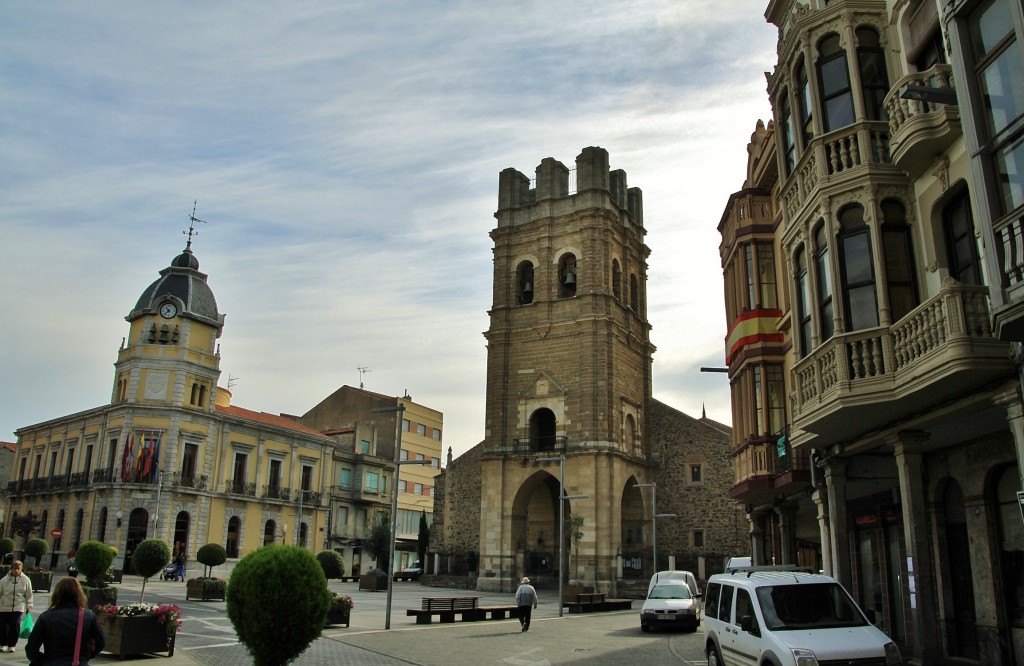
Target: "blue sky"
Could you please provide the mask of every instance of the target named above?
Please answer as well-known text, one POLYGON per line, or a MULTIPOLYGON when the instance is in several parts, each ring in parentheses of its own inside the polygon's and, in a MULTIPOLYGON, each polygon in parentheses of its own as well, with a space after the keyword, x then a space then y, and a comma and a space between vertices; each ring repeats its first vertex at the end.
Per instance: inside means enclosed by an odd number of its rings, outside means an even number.
POLYGON ((701 365, 722 366, 725 323, 717 226, 729 194, 743 187, 747 143, 757 120, 770 118, 763 73, 774 63, 776 33, 763 19, 764 0, 517 2, 243 2, 91 2, 5 3, 0 13, 0 222, 5 258, 0 264, 0 378, 0 439, 14 441, 14 429, 108 403, 117 349, 129 329, 125 318, 144 289, 183 247, 194 200, 203 221, 192 247, 227 319, 221 342, 223 386, 230 376, 236 406, 275 413, 303 413, 341 385, 363 383, 370 390, 412 398, 445 414, 444 442, 457 456, 483 439, 484 341, 491 290, 491 241, 499 172, 511 166, 528 175, 549 155, 570 166, 585 146, 600 145, 643 193, 650 261, 647 314, 653 326, 655 397, 694 416, 731 422, 727 377, 698 371, 701 365))

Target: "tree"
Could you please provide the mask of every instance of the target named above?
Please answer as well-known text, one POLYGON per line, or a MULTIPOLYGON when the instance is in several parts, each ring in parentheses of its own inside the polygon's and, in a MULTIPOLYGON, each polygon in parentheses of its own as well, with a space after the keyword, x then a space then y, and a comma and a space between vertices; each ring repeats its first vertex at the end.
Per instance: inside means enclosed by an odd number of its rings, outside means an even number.
POLYGON ((0 539, 0 558, 2 558, 8 554, 13 552, 15 547, 15 543, 13 539, 9 538, 0 539))
POLYGON ((136 546, 131 561, 134 571, 143 577, 143 583, 140 593, 140 602, 144 600, 145 587, 149 578, 162 571, 170 561, 171 555, 170 549, 166 543, 159 539, 151 538, 144 540, 136 546))
POLYGON ((390 563, 391 547, 390 517, 388 512, 382 512, 377 515, 363 543, 364 552, 370 555, 376 562, 376 568, 390 573, 389 561, 390 563))
POLYGON ((26 556, 31 556, 35 558, 35 566, 38 567, 41 558, 48 552, 49 548, 45 540, 38 538, 33 538, 28 541, 25 546, 25 552, 26 556))
POLYGON ((315 558, 319 563, 327 579, 340 579, 344 574, 344 560, 340 554, 333 550, 325 550, 318 553, 315 558))
POLYGON ((12 533, 23 538, 24 545, 32 534, 38 531, 41 523, 40 519, 33 516, 30 510, 26 515, 15 515, 11 520, 11 525, 12 533))
POLYGON ((240 642, 244 644, 252 657, 254 666, 282 666, 295 660, 321 633, 334 595, 328 590, 322 567, 307 549, 296 546, 270 544, 247 555, 233 568, 227 588, 226 599, 227 612, 240 642))
POLYGON ((208 543, 201 547, 197 553, 196 559, 205 566, 204 577, 212 577, 212 567, 222 564, 226 561, 227 557, 226 550, 221 544, 213 543, 208 543))
POLYGON ((425 559, 429 543, 429 528, 425 511, 421 512, 419 524, 419 530, 417 546, 417 558, 425 573, 426 569, 425 559))

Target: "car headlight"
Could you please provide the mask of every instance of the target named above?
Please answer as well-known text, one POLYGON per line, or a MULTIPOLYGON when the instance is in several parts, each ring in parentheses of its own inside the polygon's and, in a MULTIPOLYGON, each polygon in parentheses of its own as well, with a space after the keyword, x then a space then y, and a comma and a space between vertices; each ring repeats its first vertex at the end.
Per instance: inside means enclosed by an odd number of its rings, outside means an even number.
POLYGON ((797 648, 793 650, 796 666, 818 666, 818 662, 812 650, 797 648))
POLYGON ((893 641, 885 644, 884 649, 887 665, 896 665, 902 663, 902 658, 898 648, 893 641))

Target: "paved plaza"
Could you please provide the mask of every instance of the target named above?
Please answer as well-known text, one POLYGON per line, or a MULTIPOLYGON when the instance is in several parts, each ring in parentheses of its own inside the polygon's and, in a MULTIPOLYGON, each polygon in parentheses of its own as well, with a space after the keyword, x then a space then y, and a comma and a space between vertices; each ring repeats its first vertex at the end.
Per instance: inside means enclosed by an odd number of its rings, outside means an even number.
MULTIPOLYGON (((530 631, 523 633, 517 619, 445 624, 417 625, 414 618, 406 616, 405 609, 418 607, 422 596, 481 596, 480 605, 506 605, 514 602, 511 595, 428 587, 412 582, 394 584, 390 629, 385 629, 386 592, 359 592, 355 583, 330 582, 330 589, 352 595, 355 602, 350 627, 330 627, 293 663, 299 666, 359 664, 369 666, 492 664, 535 666, 555 664, 706 664, 702 648, 703 632, 689 633, 674 631, 642 633, 639 626, 639 601, 634 602, 634 610, 614 612, 558 616, 557 591, 539 590, 542 605, 535 611, 530 631)), ((151 580, 146 584, 145 601, 181 604, 185 621, 178 637, 174 657, 148 656, 126 661, 130 663, 152 662, 153 666, 239 666, 251 664, 251 657, 236 639, 223 602, 185 601, 184 584, 151 580)), ((119 590, 119 602, 138 601, 142 579, 128 575, 119 590)), ((0 666, 26 663, 23 640, 17 653, 0 656, 0 666)), ((35 612, 44 610, 50 595, 35 593, 35 612)), ((119 660, 103 655, 90 663, 102 664, 119 660)))

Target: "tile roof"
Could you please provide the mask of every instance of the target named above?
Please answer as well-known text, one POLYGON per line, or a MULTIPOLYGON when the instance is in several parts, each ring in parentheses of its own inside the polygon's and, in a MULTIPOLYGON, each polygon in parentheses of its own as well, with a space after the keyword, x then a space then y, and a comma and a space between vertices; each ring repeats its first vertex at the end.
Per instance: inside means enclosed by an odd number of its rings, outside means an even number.
POLYGON ((264 412, 258 412, 231 405, 227 406, 217 405, 216 411, 227 416, 232 416, 262 424, 293 430, 304 434, 322 437, 326 437, 323 433, 302 424, 290 418, 264 412))

